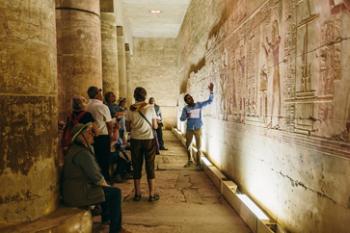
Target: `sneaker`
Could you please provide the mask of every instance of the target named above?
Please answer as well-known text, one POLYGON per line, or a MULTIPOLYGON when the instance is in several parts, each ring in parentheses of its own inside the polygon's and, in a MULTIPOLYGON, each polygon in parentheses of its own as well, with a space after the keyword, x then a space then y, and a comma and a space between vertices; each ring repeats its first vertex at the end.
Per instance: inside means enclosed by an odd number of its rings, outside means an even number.
POLYGON ((197 171, 201 171, 202 170, 202 166, 199 164, 195 166, 197 167, 195 168, 197 171))
POLYGON ((187 168, 193 166, 193 162, 191 160, 187 162, 184 166, 184 168, 187 168))
POLYGON ((166 148, 164 146, 159 148, 161 149, 159 150, 168 150, 168 148, 166 148))
POLYGON ((159 194, 154 194, 153 196, 149 196, 149 197, 148 201, 151 202, 158 201, 160 198, 159 194))
POLYGON ((137 202, 141 200, 142 197, 141 194, 139 195, 135 195, 133 199, 133 201, 137 202))

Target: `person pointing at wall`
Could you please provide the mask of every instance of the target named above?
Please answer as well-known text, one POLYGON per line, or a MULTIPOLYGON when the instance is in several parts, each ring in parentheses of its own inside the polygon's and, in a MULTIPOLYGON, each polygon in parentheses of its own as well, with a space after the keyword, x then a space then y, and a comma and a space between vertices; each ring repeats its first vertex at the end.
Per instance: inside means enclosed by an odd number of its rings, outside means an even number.
POLYGON ((188 161, 184 167, 189 167, 193 165, 193 162, 191 158, 190 146, 192 142, 194 136, 195 137, 197 152, 196 156, 193 158, 196 164, 196 169, 201 169, 200 162, 201 150, 201 139, 202 131, 201 129, 203 124, 202 119, 202 108, 212 103, 214 97, 213 92, 214 86, 211 82, 208 87, 210 92, 208 100, 201 102, 196 102, 195 104, 193 97, 189 94, 184 95, 184 100, 187 105, 183 108, 182 113, 180 119, 182 122, 187 120, 186 137, 186 145, 188 157, 188 161))

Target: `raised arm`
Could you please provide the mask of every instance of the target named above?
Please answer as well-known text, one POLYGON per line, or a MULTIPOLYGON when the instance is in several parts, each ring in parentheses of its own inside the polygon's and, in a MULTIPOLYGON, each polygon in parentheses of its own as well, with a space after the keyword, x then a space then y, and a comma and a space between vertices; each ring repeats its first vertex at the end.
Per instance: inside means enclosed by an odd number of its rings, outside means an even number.
POLYGON ((198 102, 198 104, 200 107, 204 107, 212 103, 214 98, 213 92, 214 86, 214 84, 212 83, 210 83, 208 87, 208 88, 210 92, 210 94, 208 100, 202 102, 198 102))

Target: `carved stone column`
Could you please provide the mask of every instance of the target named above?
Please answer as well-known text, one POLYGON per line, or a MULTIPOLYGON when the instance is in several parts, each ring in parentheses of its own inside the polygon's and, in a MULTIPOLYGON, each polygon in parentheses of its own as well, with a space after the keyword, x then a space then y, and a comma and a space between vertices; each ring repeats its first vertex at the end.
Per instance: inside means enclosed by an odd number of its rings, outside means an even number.
POLYGON ((73 95, 80 95, 87 96, 86 92, 88 87, 92 85, 102 87, 102 69, 101 46, 101 34, 100 11, 99 0, 86 0, 82 1, 70 0, 56 0, 57 39, 58 63, 59 97, 59 103, 60 119, 65 119, 66 114, 71 110, 70 102, 73 95))
POLYGON ((12 224, 34 220, 47 214, 56 209, 58 196, 56 159, 57 149, 57 70, 55 12, 55 0, 12 0, 10 1, 0 1, 0 118, 0 225, 12 224))
POLYGON ((101 12, 101 23, 102 45, 102 68, 103 86, 103 90, 105 93, 111 91, 117 96, 119 96, 119 86, 118 75, 119 77, 118 68, 118 52, 117 45, 116 22, 116 18, 114 13, 107 13, 101 12))
POLYGON ((129 45, 127 42, 125 45, 126 63, 126 72, 127 90, 127 95, 126 97, 127 101, 127 105, 130 105, 132 103, 133 99, 133 94, 132 85, 129 73, 130 71, 131 54, 129 45))
POLYGON ((125 50, 125 46, 124 31, 122 26, 117 26, 117 30, 118 54, 118 58, 119 82, 119 96, 122 97, 126 97, 127 95, 127 89, 126 70, 126 63, 125 50))

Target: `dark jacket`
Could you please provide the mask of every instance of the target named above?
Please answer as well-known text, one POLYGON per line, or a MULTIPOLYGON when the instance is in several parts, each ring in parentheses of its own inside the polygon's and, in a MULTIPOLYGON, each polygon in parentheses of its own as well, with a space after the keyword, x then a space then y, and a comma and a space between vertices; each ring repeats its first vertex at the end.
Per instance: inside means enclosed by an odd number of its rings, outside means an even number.
POLYGON ((98 166, 96 162, 93 153, 89 149, 82 145, 74 143, 69 149, 65 157, 63 171, 63 197, 64 203, 70 206, 79 207, 91 205, 99 203, 106 201, 105 199, 103 188, 97 184, 102 181, 103 177, 100 172, 100 168, 98 166))

